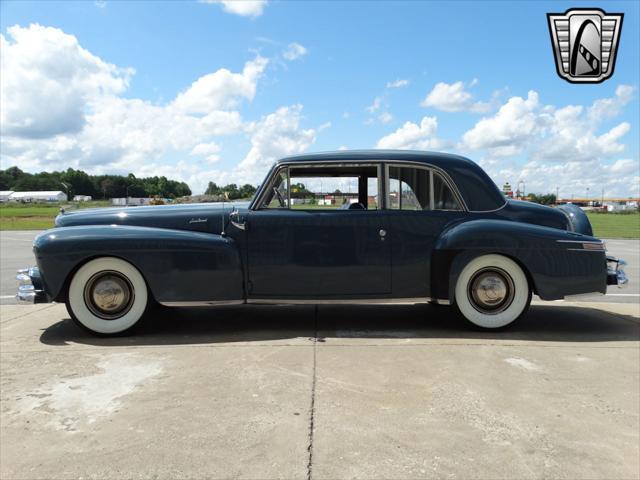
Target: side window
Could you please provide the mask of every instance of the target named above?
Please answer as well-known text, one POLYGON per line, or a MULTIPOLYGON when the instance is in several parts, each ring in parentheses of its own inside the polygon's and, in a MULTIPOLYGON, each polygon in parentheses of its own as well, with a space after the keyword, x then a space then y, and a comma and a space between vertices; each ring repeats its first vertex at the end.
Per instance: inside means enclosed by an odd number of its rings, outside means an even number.
POLYGON ((281 170, 271 186, 271 190, 266 197, 266 199, 263 208, 275 209, 282 208, 289 208, 289 191, 288 193, 289 186, 288 169, 286 169, 281 170))
POLYGON ((389 167, 389 174, 388 208, 392 209, 409 210, 430 210, 430 171, 423 168, 401 167, 389 167))
POLYGON ((376 210, 380 206, 378 191, 380 166, 376 164, 358 164, 334 165, 317 163, 309 165, 291 166, 280 171, 265 194, 262 208, 275 209, 288 208, 294 210, 376 210))
POLYGON ((433 172, 434 205, 433 210, 461 210, 461 207, 459 203, 451 190, 440 174, 433 172))

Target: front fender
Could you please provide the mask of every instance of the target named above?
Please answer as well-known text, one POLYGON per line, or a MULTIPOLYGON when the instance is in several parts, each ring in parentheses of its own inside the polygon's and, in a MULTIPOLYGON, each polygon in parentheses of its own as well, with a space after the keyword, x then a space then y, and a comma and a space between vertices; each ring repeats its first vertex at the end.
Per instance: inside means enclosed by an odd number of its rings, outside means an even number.
POLYGON ((115 226, 100 225, 56 228, 43 233, 34 240, 34 251, 46 293, 57 302, 66 298, 65 286, 74 271, 90 259, 105 256, 122 258, 138 268, 145 279, 154 298, 160 303, 220 301, 242 300, 244 296, 243 278, 241 261, 237 245, 232 239, 220 235, 177 230, 130 226, 115 226))
POLYGON ((598 242, 596 238, 548 227, 502 220, 474 220, 456 225, 444 232, 436 244, 433 261, 436 267, 432 281, 438 288, 433 297, 451 299, 459 273, 472 258, 487 254, 499 254, 507 256, 520 264, 532 284, 533 291, 545 300, 559 299, 571 295, 594 292, 606 293, 606 258, 604 250, 583 250, 583 242, 598 242))

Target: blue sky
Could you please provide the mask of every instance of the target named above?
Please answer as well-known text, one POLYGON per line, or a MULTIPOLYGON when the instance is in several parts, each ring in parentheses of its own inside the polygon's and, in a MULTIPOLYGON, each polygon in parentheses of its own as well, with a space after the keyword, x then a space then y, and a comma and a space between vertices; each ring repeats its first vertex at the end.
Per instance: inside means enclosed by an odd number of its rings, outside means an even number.
POLYGON ((526 179, 530 191, 560 191, 563 196, 604 189, 607 195, 638 195, 640 46, 639 2, 355 2, 310 2, 276 1, 226 5, 214 2, 54 2, 4 2, 0 6, 0 26, 3 37, 3 89, 2 168, 16 164, 28 172, 72 166, 94 172, 133 172, 138 176, 158 173, 187 181, 197 193, 210 181, 257 183, 275 158, 304 151, 384 147, 441 150, 461 153, 482 164, 498 184, 526 179), (556 75, 545 13, 590 6, 625 14, 614 76, 600 85, 574 85, 556 75))

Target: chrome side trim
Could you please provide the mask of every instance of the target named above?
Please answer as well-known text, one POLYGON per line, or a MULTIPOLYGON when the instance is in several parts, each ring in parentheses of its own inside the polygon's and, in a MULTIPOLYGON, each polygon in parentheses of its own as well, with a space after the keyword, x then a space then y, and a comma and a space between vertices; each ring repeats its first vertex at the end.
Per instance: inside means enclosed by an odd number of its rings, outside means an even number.
POLYGON ((161 305, 169 307, 195 307, 212 306, 235 305, 249 304, 258 305, 411 305, 431 303, 435 303, 439 305, 451 305, 450 301, 442 299, 433 299, 429 297, 410 297, 408 298, 382 298, 360 299, 287 299, 261 298, 247 299, 247 301, 241 300, 203 301, 165 302, 159 302, 161 305))
POLYGON ((157 302, 164 306, 171 307, 189 307, 210 306, 233 305, 238 305, 246 303, 244 300, 224 300, 220 301, 190 301, 168 302, 157 302))
POLYGON ((578 243, 582 244, 586 243, 593 244, 602 244, 605 242, 601 241, 595 241, 579 240, 580 239, 573 240, 567 240, 559 239, 561 240, 556 240, 556 242, 561 243, 578 243))
POLYGON ((252 304, 285 305, 283 304, 298 305, 369 305, 373 304, 380 305, 395 305, 402 304, 411 305, 418 304, 429 303, 433 300, 428 297, 412 297, 410 298, 381 298, 359 299, 288 299, 260 298, 248 299, 246 303, 252 304))
POLYGON ((444 305, 449 306, 451 305, 451 301, 449 300, 440 299, 436 299, 432 301, 438 305, 444 305))

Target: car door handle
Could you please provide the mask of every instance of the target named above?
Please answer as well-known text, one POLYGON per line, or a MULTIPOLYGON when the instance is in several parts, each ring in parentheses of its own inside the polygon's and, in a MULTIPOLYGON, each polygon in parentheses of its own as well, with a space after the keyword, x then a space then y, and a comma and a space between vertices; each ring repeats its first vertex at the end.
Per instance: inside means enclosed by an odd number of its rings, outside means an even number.
POLYGON ((378 232, 381 239, 384 239, 387 233, 386 230, 382 229, 380 229, 379 232, 378 232))

